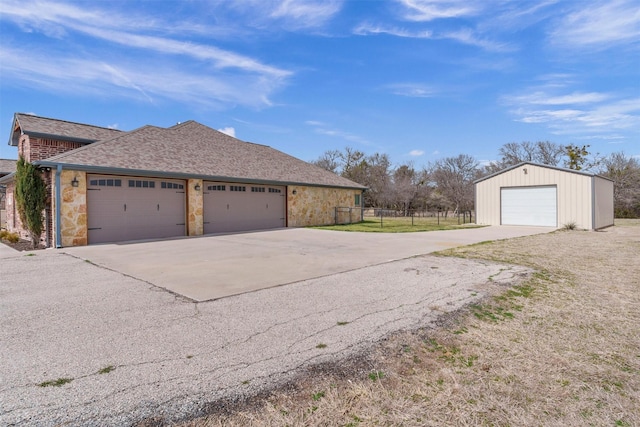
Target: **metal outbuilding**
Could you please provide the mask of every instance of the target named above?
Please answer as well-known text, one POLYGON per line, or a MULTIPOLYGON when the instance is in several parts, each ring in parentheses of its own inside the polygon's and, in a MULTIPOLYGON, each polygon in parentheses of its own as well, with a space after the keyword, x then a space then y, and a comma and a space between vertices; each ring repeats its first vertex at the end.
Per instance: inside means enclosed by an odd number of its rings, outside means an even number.
POLYGON ((573 223, 578 229, 595 230, 614 225, 614 195, 613 180, 590 173, 528 162, 524 162, 475 181, 475 199, 476 223, 484 225, 511 225, 544 226, 559 228, 573 223))

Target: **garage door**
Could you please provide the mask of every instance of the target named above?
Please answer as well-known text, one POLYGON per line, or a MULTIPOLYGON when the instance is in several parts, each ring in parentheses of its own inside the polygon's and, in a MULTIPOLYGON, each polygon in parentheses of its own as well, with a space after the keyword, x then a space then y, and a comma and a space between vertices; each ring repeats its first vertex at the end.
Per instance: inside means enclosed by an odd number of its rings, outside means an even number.
POLYGON ((539 187, 523 187, 501 188, 501 224, 506 225, 519 225, 546 226, 557 227, 557 188, 554 186, 543 186, 539 187))
POLYGON ((88 230, 88 244, 146 239, 155 239, 185 235, 185 182, 181 180, 99 175, 88 175, 87 198, 88 230))
POLYGON ((259 230, 285 227, 286 188, 282 186, 257 185, 219 182, 204 182, 203 200, 204 234, 225 232, 259 230))

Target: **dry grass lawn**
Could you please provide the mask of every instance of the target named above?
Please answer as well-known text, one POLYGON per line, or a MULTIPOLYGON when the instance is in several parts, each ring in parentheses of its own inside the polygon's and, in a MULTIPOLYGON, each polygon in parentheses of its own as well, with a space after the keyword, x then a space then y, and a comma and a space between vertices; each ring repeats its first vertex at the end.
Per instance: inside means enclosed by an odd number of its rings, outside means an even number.
POLYGON ((515 288, 500 289, 496 284, 494 296, 443 321, 439 328, 397 333, 378 345, 365 368, 350 376, 310 371, 286 391, 276 391, 267 397, 226 413, 219 413, 185 423, 185 427, 220 426, 447 426, 640 426, 640 220, 627 220, 601 232, 567 231, 482 244, 449 251, 444 255, 484 259, 533 267, 538 272, 515 288))

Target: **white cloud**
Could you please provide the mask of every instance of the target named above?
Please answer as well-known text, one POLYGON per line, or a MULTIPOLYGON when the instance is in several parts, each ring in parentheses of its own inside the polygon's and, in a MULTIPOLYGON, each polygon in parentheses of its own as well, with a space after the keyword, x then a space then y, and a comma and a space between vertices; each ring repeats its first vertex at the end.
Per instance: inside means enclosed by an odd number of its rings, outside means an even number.
POLYGON ((582 47, 586 48, 605 47, 618 44, 637 43, 640 38, 640 10, 637 0, 606 0, 594 2, 577 2, 573 3, 579 10, 568 14, 560 20, 550 35, 552 42, 570 47, 582 47))
POLYGON ((552 84, 541 88, 534 88, 528 93, 503 98, 503 102, 512 107, 511 113, 515 116, 515 120, 525 123, 546 125, 554 134, 572 135, 578 138, 593 137, 600 135, 611 135, 613 130, 640 130, 640 98, 626 98, 622 95, 610 93, 572 91, 568 93, 561 93, 567 90, 563 84, 552 84))
POLYGON ((235 130, 233 127, 225 127, 221 129, 219 129, 219 131, 232 137, 236 137, 235 130))
POLYGON ((280 29, 293 30, 316 29, 327 24, 329 20, 342 10, 344 0, 232 0, 219 0, 215 2, 217 6, 235 11, 243 24, 266 29, 280 29))
POLYGON ((239 104, 258 108, 271 105, 269 95, 281 84, 277 81, 257 78, 249 74, 208 74, 194 73, 184 67, 167 65, 163 62, 146 61, 142 63, 120 63, 80 58, 53 51, 14 51, 0 45, 0 61, 3 65, 3 79, 11 79, 17 85, 36 87, 55 93, 67 93, 75 95, 88 95, 110 97, 124 97, 136 99, 144 102, 155 103, 162 99, 217 108, 219 109, 239 104), (55 63, 57 67, 42 67, 37 64, 44 62, 55 63), (15 62, 16 54, 23 59, 15 62), (157 73, 156 69, 162 69, 163 73, 157 73))
POLYGON ((488 51, 501 52, 512 51, 516 49, 509 43, 496 42, 481 36, 476 31, 469 28, 462 28, 455 31, 439 32, 435 32, 431 30, 409 30, 405 28, 379 24, 363 23, 353 29, 353 34, 365 36, 386 34, 397 37, 422 39, 443 40, 452 40, 462 44, 478 47, 488 51))
POLYGON ((116 123, 113 124, 109 125, 108 124, 107 128, 112 129, 119 129, 119 125, 116 123))
POLYGON ((314 131, 319 134, 342 139, 364 145, 371 145, 371 143, 365 139, 357 135, 347 132, 343 131, 339 129, 331 128, 327 125, 323 123, 318 121, 314 121, 310 120, 305 122, 307 124, 314 127, 314 131))
MULTIPOLYGON (((62 38, 52 48, 39 50, 32 48, 11 49, 9 44, 0 46, 3 78, 9 78, 15 86, 34 86, 56 93, 72 93, 82 95, 127 96, 154 104, 160 98, 212 106, 220 108, 238 105, 261 107, 272 105, 270 98, 274 92, 285 85, 292 72, 263 63, 253 58, 201 42, 195 43, 188 40, 192 34, 187 31, 179 34, 186 39, 157 36, 174 27, 174 23, 159 22, 151 16, 138 16, 134 11, 125 16, 107 9, 108 3, 93 3, 84 8, 71 4, 44 1, 20 2, 8 0, 3 3, 3 10, 0 19, 14 22, 27 31, 44 31, 46 35, 62 38), (98 48, 77 49, 75 41, 78 36, 95 38, 107 43, 108 55, 98 48), (131 61, 123 58, 131 48, 139 50, 134 54, 145 61, 131 61), (36 67, 37 62, 55 63, 57 67, 36 67), (96 8, 95 4, 106 8, 96 8), (119 51, 118 46, 126 48, 119 51)), ((189 26, 177 22, 177 26, 189 26)))
POLYGON ((417 150, 417 149, 409 152, 409 155, 414 157, 418 157, 424 155, 425 152, 422 150, 417 150))
POLYGON ((583 93, 585 92, 575 92, 566 95, 554 96, 542 91, 538 91, 533 93, 522 96, 516 97, 514 101, 531 104, 546 105, 560 105, 583 104, 597 103, 606 100, 611 95, 594 92, 583 93))
POLYGON ((426 98, 435 96, 436 90, 430 86, 418 83, 399 83, 386 86, 393 94, 402 96, 411 97, 426 98))
POLYGON ((384 34, 406 38, 422 38, 429 39, 433 37, 433 33, 430 31, 412 31, 402 28, 371 24, 369 23, 362 23, 352 31, 357 35, 373 35, 384 34))
POLYGON ((483 3, 479 2, 470 2, 467 0, 398 0, 406 9, 404 16, 406 20, 417 21, 431 21, 436 19, 449 18, 455 18, 475 15, 478 11, 478 7, 483 3))

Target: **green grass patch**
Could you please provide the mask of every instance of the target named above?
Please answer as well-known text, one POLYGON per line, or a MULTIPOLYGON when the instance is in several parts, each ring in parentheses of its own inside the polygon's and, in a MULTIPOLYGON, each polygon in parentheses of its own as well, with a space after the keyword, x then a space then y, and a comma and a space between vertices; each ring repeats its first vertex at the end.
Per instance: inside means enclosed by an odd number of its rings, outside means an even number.
POLYGON ((325 392, 323 391, 322 391, 312 394, 312 397, 313 401, 318 401, 325 396, 325 392))
POLYGON ((458 218, 440 218, 440 225, 437 221, 437 218, 429 217, 414 217, 412 222, 412 217, 383 217, 381 222, 380 218, 367 218, 363 221, 358 223, 339 225, 316 226, 308 228, 353 232, 403 233, 410 232, 419 232, 443 230, 450 230, 464 228, 474 228, 485 227, 472 224, 458 224, 458 218))
POLYGON ((110 365, 106 367, 99 370, 98 373, 99 374, 106 374, 111 372, 115 370, 116 368, 112 365, 110 365))
POLYGON ((343 326, 348 324, 350 322, 346 321, 338 321, 337 324, 339 326, 343 326))
POLYGON ((71 378, 59 378, 56 380, 46 381, 38 384, 39 387, 59 387, 65 384, 69 383, 74 380, 71 378))
POLYGON ((316 344, 316 348, 321 349, 323 349, 327 347, 327 344, 321 343, 320 342, 317 346, 316 344))
POLYGON ((368 378, 372 381, 376 381, 384 378, 385 376, 384 372, 380 371, 374 371, 368 374, 368 378))

